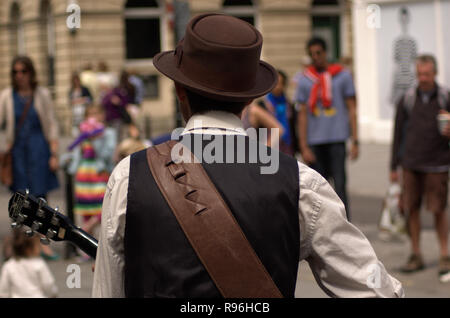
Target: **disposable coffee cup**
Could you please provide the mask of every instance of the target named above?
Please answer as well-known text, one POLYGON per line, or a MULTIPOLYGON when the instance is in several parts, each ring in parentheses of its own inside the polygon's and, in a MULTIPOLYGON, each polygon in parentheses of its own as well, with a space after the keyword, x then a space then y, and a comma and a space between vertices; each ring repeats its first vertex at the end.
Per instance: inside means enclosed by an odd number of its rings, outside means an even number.
POLYGON ((438 123, 438 127, 440 132, 443 133, 444 129, 449 122, 450 120, 450 115, 446 114, 439 114, 437 117, 438 123))

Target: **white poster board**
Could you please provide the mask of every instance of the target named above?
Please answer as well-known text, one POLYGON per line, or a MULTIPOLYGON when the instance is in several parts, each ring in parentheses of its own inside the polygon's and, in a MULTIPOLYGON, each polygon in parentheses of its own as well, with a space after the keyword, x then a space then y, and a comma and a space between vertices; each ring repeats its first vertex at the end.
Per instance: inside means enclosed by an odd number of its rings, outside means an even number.
POLYGON ((358 100, 358 118, 361 140, 380 143, 390 143, 392 138, 393 121, 395 113, 395 106, 393 100, 395 83, 399 87, 408 83, 412 75, 415 82, 415 69, 411 52, 415 50, 415 54, 431 54, 436 57, 438 64, 438 73, 437 82, 441 85, 450 87, 450 0, 355 0, 352 7, 353 19, 354 62, 355 78, 358 100), (408 15, 408 23, 402 23, 402 8, 406 8, 408 15), (403 41, 403 45, 396 45, 396 41, 403 38, 409 40, 403 41), (401 51, 395 48, 402 47, 401 51), (405 65, 409 63, 409 68, 405 65))

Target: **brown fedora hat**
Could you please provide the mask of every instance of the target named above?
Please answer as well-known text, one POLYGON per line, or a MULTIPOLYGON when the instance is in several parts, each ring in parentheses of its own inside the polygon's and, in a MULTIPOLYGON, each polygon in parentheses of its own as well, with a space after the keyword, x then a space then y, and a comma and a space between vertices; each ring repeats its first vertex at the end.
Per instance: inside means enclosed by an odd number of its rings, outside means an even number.
POLYGON ((210 13, 196 16, 190 20, 187 26, 184 38, 178 44, 175 50, 162 52, 153 57, 153 63, 158 70, 171 79, 199 94, 214 99, 228 101, 247 101, 266 94, 271 91, 276 84, 278 77, 276 70, 269 64, 260 60, 263 39, 259 31, 247 22, 231 16, 220 14, 210 13))

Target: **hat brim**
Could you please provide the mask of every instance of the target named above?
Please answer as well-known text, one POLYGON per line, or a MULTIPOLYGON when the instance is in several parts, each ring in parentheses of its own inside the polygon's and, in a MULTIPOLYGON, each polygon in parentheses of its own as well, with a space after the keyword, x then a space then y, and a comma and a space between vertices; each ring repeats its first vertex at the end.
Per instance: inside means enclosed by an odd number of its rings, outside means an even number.
POLYGON ((217 90, 203 85, 192 80, 180 71, 180 70, 176 65, 176 60, 174 57, 174 51, 159 52, 153 59, 153 63, 157 69, 160 72, 176 82, 181 84, 186 87, 199 94, 210 98, 223 101, 240 102, 248 101, 264 95, 270 92, 275 86, 278 80, 278 75, 276 70, 269 64, 263 61, 259 61, 259 66, 257 71, 256 80, 254 87, 246 91, 232 92, 217 90))

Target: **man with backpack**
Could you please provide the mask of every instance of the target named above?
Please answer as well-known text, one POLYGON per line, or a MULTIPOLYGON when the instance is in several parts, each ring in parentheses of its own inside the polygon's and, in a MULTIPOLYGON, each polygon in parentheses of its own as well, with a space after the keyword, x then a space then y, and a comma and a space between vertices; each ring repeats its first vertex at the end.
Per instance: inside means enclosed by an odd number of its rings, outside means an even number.
POLYGON ((421 55, 416 60, 418 86, 408 90, 397 106, 392 154, 390 179, 393 183, 399 180, 398 166, 402 168, 402 179, 403 187, 402 202, 403 208, 408 216, 408 227, 411 241, 412 253, 406 265, 402 267, 402 271, 408 273, 420 270, 425 267, 420 248, 420 211, 422 198, 425 198, 428 210, 434 214, 435 224, 440 247, 439 275, 441 279, 450 272, 450 259, 448 255, 448 225, 446 212, 448 181, 448 171, 450 164, 450 157, 449 138, 439 131, 437 118, 440 113, 450 110, 450 101, 448 91, 436 83, 437 65, 435 58, 430 55, 421 55))

